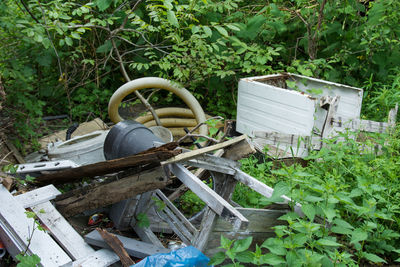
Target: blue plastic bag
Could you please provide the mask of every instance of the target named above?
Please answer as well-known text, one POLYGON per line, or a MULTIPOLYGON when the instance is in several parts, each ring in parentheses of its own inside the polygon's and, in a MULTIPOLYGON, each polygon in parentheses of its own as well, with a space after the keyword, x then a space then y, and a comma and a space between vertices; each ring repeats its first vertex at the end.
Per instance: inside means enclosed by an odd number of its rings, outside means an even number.
POLYGON ((204 255, 201 251, 192 246, 187 246, 189 247, 182 248, 175 251, 171 251, 170 253, 165 253, 155 254, 147 257, 138 263, 130 267, 208 267, 209 258, 204 255))

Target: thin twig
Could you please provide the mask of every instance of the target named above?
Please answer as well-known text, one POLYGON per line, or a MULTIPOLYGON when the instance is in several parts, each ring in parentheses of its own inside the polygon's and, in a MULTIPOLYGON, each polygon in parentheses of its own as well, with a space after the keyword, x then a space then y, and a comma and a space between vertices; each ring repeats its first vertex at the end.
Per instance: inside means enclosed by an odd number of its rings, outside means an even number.
POLYGON ((51 43, 51 44, 56 56, 59 70, 60 74, 60 77, 63 77, 63 73, 61 65, 61 61, 57 50, 55 46, 52 38, 48 29, 47 22, 46 23, 46 18, 44 10, 39 0, 37 1, 40 7, 42 14, 44 22, 44 25, 42 24, 44 27, 46 31, 48 37, 51 43))
MULTIPOLYGON (((217 119, 223 119, 223 117, 219 116, 214 116, 209 118, 205 121, 198 124, 192 129, 184 136, 182 137, 178 140, 177 141, 178 144, 182 142, 182 141, 188 137, 190 137, 191 134, 201 126, 205 124, 206 124, 207 121, 217 119)), ((218 141, 219 140, 215 141, 218 142, 218 141)), ((200 136, 203 137, 205 136, 200 136)))
MULTIPOLYGON (((137 90, 134 91, 135 94, 139 99, 146 107, 152 114, 157 125, 160 126, 162 125, 160 120, 158 116, 153 108, 148 102, 137 90)), ((124 62, 122 60, 121 56, 113 38, 111 38, 111 41, 119 61, 121 71, 124 77, 128 82, 131 81, 131 80, 128 75, 124 66, 124 62)))

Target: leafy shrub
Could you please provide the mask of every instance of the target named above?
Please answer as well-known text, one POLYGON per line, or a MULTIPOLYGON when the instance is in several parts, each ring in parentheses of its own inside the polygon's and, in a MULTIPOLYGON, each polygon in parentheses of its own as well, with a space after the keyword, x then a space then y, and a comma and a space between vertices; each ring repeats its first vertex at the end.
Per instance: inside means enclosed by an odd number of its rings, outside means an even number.
MULTIPOLYGON (((261 255, 262 262, 257 263, 254 252, 250 262, 261 264, 300 266, 312 266, 321 264, 325 266, 336 266, 357 265, 369 262, 376 264, 381 263, 392 263, 399 260, 400 213, 400 185, 398 180, 399 166, 399 138, 400 130, 398 127, 391 137, 387 134, 369 136, 362 142, 357 142, 347 134, 343 134, 345 141, 337 142, 337 139, 325 140, 326 146, 319 151, 312 151, 308 157, 309 162, 306 167, 296 164, 275 169, 271 168, 271 163, 267 161, 260 163, 254 158, 242 160, 242 169, 271 186, 280 194, 284 194, 293 199, 291 212, 279 218, 288 224, 274 227, 276 236, 268 239, 256 249, 266 248, 268 252, 261 255), (294 210, 295 203, 301 203, 301 211, 306 216, 300 217, 294 210), (381 150, 376 150, 377 145, 381 146, 381 150)), ((258 207, 270 204, 272 200, 261 197, 249 189, 238 185, 233 200, 244 206, 254 205, 258 207), (238 197, 243 195, 245 190, 249 191, 250 198, 238 197)), ((230 251, 226 246, 222 245, 225 250, 230 251)), ((227 244, 226 240, 220 243, 227 244)), ((221 258, 222 254, 216 256, 221 258)))

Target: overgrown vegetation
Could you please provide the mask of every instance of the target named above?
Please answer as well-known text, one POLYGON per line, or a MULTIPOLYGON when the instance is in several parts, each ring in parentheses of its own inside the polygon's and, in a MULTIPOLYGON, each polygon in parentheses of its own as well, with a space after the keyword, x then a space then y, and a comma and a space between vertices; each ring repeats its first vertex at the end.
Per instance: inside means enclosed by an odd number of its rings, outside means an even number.
MULTIPOLYGON (((235 105, 238 78, 285 71, 294 72, 365 88, 365 103, 364 114, 372 119, 382 116, 398 100, 399 48, 399 2, 392 0, 363 1, 359 0, 333 1, 278 0, 264 1, 232 0, 225 1, 209 0, 145 0, 128 1, 118 0, 68 1, 54 0, 50 1, 30 0, 15 1, 5 0, 0 3, 0 36, 3 41, 0 45, 0 73, 7 99, 3 115, 13 120, 20 137, 24 142, 34 140, 38 135, 36 130, 44 115, 68 114, 71 120, 83 120, 91 113, 106 119, 106 108, 110 96, 125 80, 120 73, 118 55, 122 58, 131 79, 146 76, 158 76, 168 78, 180 83, 191 91, 208 112, 229 118, 235 116, 235 105)), ((159 105, 172 102, 172 96, 155 97, 159 105)))
POLYGON ((251 241, 230 241, 225 238, 221 239, 221 245, 227 252, 216 254, 214 264, 220 263, 226 258, 232 259, 238 267, 240 262, 263 265, 268 264, 276 266, 341 266, 365 264, 392 263, 400 261, 400 204, 399 200, 400 186, 398 179, 399 167, 399 151, 400 129, 396 129, 392 136, 385 134, 377 136, 370 136, 361 142, 357 142, 345 133, 346 141, 335 143, 335 139, 325 141, 327 145, 319 151, 313 151, 307 158, 308 164, 305 168, 299 164, 274 168, 268 157, 261 163, 253 157, 243 160, 243 170, 274 188, 273 198, 267 199, 239 184, 232 199, 245 207, 264 207, 273 202, 277 202, 280 195, 285 194, 293 200, 290 205, 293 211, 279 218, 287 225, 274 226, 276 237, 267 239, 263 244, 258 244, 255 252, 248 251, 251 241), (301 203, 301 209, 305 216, 301 218, 294 210, 295 203, 301 203), (237 250, 238 242, 247 244, 244 249, 237 250), (381 150, 376 150, 377 145, 383 146, 381 150))
MULTIPOLYGON (((394 0, 315 0, 311 1, 301 0, 174 0, 69 0, 23 0, 19 1, 3 0, 0 4, 0 93, 3 99, 0 124, 12 123, 22 144, 36 141, 42 116, 68 114, 70 121, 84 119, 91 113, 106 119, 108 101, 111 95, 125 80, 120 69, 120 57, 132 79, 147 76, 165 77, 177 82, 190 90, 208 113, 231 118, 235 117, 238 78, 288 71, 364 88, 363 118, 383 121, 389 111, 400 99, 400 1, 394 0)), ((230 257, 236 266, 241 262, 250 262, 254 264, 325 265, 350 265, 366 263, 393 263, 399 256, 399 185, 397 178, 399 171, 399 130, 392 136, 375 136, 357 144, 352 138, 337 144, 330 140, 321 151, 311 153, 308 167, 295 165, 274 169, 268 159, 261 163, 253 158, 243 161, 243 169, 282 193, 303 204, 302 209, 306 217, 300 218, 293 212, 281 218, 289 224, 275 227, 276 237, 268 239, 253 252, 248 251, 248 241, 221 241, 228 253, 216 255, 217 262, 230 257), (382 153, 378 155, 373 149, 375 142, 383 146, 382 153), (323 220, 322 224, 316 221, 317 217, 323 220)), ((254 192, 244 191, 234 199, 244 206, 263 207, 271 201, 261 198, 254 192)), ((165 92, 155 94, 151 100, 158 105, 169 104, 176 100, 165 92)))

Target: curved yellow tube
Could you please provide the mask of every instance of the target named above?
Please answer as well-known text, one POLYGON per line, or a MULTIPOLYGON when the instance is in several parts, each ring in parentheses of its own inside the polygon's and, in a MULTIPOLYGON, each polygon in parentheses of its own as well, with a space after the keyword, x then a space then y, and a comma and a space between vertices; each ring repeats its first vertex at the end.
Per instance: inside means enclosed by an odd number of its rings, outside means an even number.
MULTIPOLYGON (((155 110, 156 114, 160 117, 158 118, 173 117, 194 118, 193 112, 189 109, 185 108, 173 107, 168 107, 166 108, 160 108, 155 110)), ((144 116, 137 117, 135 120, 143 124, 144 123, 149 121, 153 119, 151 112, 147 112, 144 116)))
MULTIPOLYGON (((205 122, 206 118, 203 110, 198 101, 194 97, 187 89, 178 87, 172 83, 168 80, 160 78, 154 77, 146 77, 144 78, 140 78, 126 83, 119 88, 114 93, 110 99, 108 107, 108 112, 110 118, 115 124, 124 119, 119 115, 118 109, 119 105, 126 96, 133 92, 137 90, 148 88, 158 88, 167 90, 175 94, 184 101, 193 113, 197 123, 205 122)), ((202 125, 199 129, 201 134, 206 135, 208 130, 206 125, 202 125)))
MULTIPOLYGON (((197 121, 195 119, 191 119, 173 118, 161 118, 160 120, 163 127, 193 127, 197 125, 197 121)), ((151 120, 144 123, 143 124, 147 127, 156 126, 156 124, 155 120, 151 120)))

